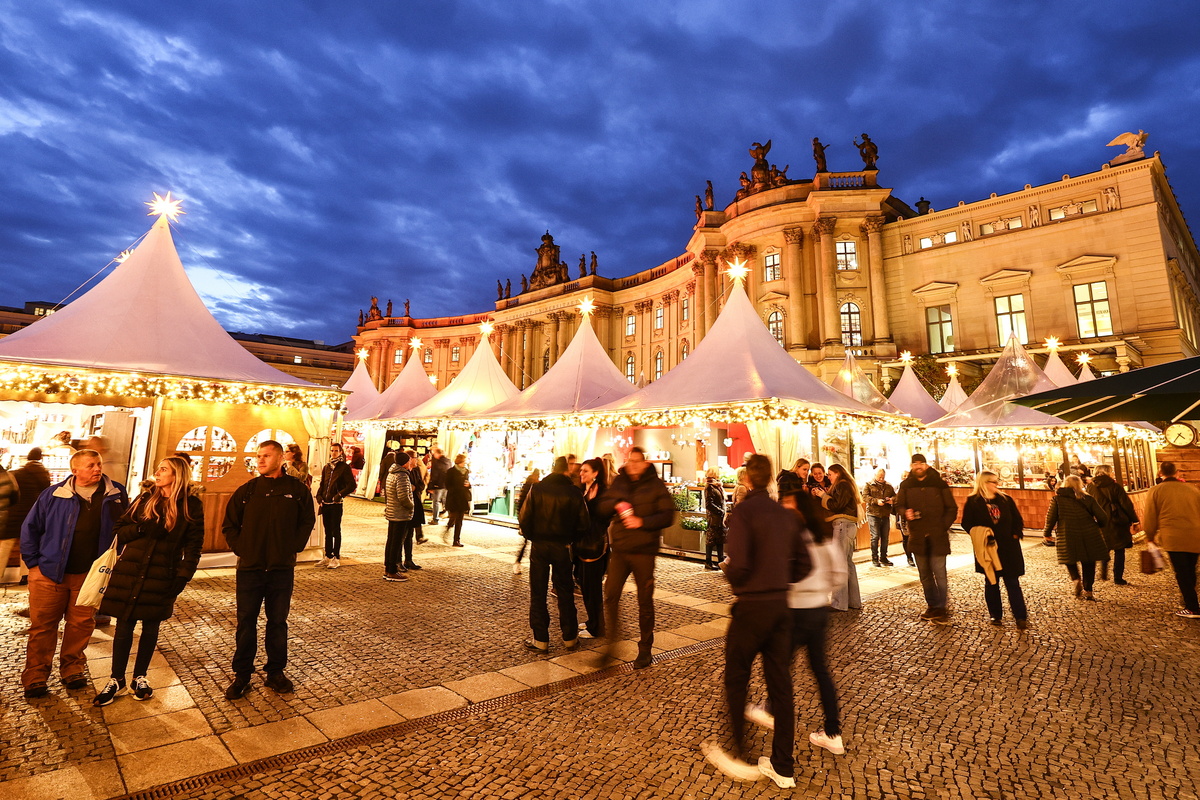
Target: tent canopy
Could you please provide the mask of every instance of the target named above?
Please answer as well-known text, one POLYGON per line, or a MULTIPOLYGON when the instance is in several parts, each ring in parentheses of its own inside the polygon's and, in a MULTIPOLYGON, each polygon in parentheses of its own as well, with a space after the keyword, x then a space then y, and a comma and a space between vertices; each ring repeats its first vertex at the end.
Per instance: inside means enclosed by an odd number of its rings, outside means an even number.
POLYGON ((419 352, 413 351, 402 370, 382 394, 378 393, 374 399, 360 407, 357 412, 351 411, 346 418, 348 422, 373 420, 397 419, 405 417, 408 411, 432 398, 436 391, 422 365, 419 352))
POLYGON ((351 375, 342 388, 350 393, 345 402, 349 418, 362 409, 379 398, 380 394, 374 385, 363 359, 358 359, 356 366, 351 375))
POLYGON ((1052 350, 1043 371, 1048 379, 1058 387, 1070 386, 1076 384, 1076 379, 1069 369, 1059 356, 1057 350, 1052 350))
POLYGON ((1017 401, 1020 405, 1051 413, 1070 422, 1175 421, 1200 417, 1200 356, 1117 374, 1023 397, 1017 401))
POLYGON ((876 410, 892 413, 896 413, 900 410, 885 397, 871 381, 858 364, 853 354, 848 352, 841 367, 831 385, 836 390, 876 410))
POLYGON ((945 411, 952 411, 967 400, 968 396, 959 382, 956 374, 951 376, 950 381, 941 398, 937 401, 940 407, 945 411))
POLYGON ((405 412, 404 417, 411 419, 430 419, 471 415, 484 411, 517 395, 519 391, 502 369, 496 359, 489 342, 484 338, 475 350, 471 358, 456 378, 447 386, 428 400, 405 412))
POLYGON ((945 409, 934 400, 921 383, 910 363, 905 365, 902 375, 889 399, 895 408, 927 424, 945 415, 945 409))
POLYGON ((1040 426, 1058 426, 1064 424, 1063 420, 1038 411, 1014 405, 1011 400, 1033 392, 1056 388, 1015 338, 1011 337, 989 374, 968 399, 948 414, 930 424, 934 428, 962 428, 1040 426))

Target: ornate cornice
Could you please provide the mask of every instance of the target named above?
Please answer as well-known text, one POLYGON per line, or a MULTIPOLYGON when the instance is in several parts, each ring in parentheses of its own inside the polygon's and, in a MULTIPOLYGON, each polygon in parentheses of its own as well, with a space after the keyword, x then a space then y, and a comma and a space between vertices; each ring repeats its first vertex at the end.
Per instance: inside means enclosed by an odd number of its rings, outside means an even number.
POLYGON ((815 237, 822 238, 832 234, 836 225, 836 217, 820 217, 814 224, 812 230, 815 237))
POLYGON ((873 216, 866 218, 860 227, 863 233, 868 235, 877 234, 881 231, 886 222, 885 218, 881 216, 873 216))
POLYGON ((802 244, 804 236, 804 233, 802 229, 798 227, 791 227, 783 230, 785 240, 788 244, 797 245, 802 244))
POLYGON ((755 246, 737 242, 727 245, 725 252, 726 261, 731 256, 736 260, 750 260, 756 254, 757 250, 755 246))
POLYGON ((695 280, 686 282, 686 294, 694 296, 696 287, 696 283, 695 280))
POLYGON ((681 292, 677 289, 675 289, 665 293, 662 297, 663 304, 668 306, 678 301, 681 292))
POLYGON ((450 338, 441 338, 432 340, 435 347, 443 347, 448 346, 450 342, 450 338))

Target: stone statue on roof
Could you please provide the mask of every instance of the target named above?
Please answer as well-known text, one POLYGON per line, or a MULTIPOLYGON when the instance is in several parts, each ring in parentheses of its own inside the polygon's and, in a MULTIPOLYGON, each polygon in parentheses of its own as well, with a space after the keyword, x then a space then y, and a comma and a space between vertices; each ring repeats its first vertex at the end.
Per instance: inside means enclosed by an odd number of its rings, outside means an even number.
POLYGON ((384 316, 388 318, 391 318, 393 314, 393 305, 390 299, 387 301, 386 310, 384 316))
POLYGON ((590 274, 594 276, 597 274, 597 256, 595 251, 591 251, 590 270, 590 274))
POLYGON ((708 210, 714 210, 714 192, 711 179, 706 181, 705 200, 705 208, 708 210))
POLYGON ((812 141, 813 147, 813 156, 816 163, 816 172, 823 173, 828 171, 825 151, 827 146, 821 143, 818 137, 813 137, 812 141))
POLYGON ((701 199, 699 195, 695 195, 695 207, 694 209, 697 221, 699 222, 703 216, 703 208, 701 199))
POLYGON ((859 150, 864 163, 864 171, 877 170, 878 147, 870 138, 866 133, 863 132, 861 144, 856 137, 854 144, 859 150))
POLYGON ((771 151, 772 141, 768 140, 764 145, 758 142, 753 143, 748 153, 755 159, 751 172, 752 183, 755 190, 771 186, 771 168, 765 157, 771 151))
POLYGON ((497 284, 497 289, 498 293, 497 300, 501 300, 504 296, 504 290, 503 285, 498 279, 497 284))
MULTIPOLYGON (((537 265, 528 281, 528 289, 534 290, 565 283, 570 282, 568 265, 560 259, 561 248, 554 241, 548 231, 542 236, 542 244, 536 251, 538 255, 537 265)), ((524 285, 522 291, 527 291, 524 285)))
POLYGON ((1145 157, 1144 145, 1149 135, 1140 128, 1137 134, 1126 132, 1115 138, 1106 145, 1110 147, 1123 145, 1127 148, 1126 152, 1109 161, 1109 165, 1114 166, 1118 164, 1140 159, 1145 157))
POLYGON ((410 300, 406 299, 404 303, 405 317, 411 317, 410 306, 410 300))
POLYGON ((504 290, 504 298, 507 299, 511 297, 511 279, 506 279, 504 290))
POLYGON ((378 298, 375 296, 371 296, 371 304, 367 316, 367 320, 371 321, 383 318, 378 305, 378 298))
POLYGON ((521 292, 523 293, 527 292, 529 288, 529 284, 525 274, 521 274, 521 292))
POLYGON ((578 267, 579 271, 579 278, 585 277, 587 273, 586 258, 586 254, 581 254, 578 267))

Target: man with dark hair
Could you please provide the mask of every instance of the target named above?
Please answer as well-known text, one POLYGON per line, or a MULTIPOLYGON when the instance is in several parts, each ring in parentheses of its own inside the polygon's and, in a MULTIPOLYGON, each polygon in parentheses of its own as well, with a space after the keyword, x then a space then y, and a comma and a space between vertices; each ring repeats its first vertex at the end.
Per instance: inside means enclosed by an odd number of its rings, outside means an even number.
POLYGON ((227 506, 222 530, 228 545, 237 556, 236 589, 237 627, 232 669, 235 676, 225 692, 225 698, 233 700, 242 698, 249 687, 257 652, 257 621, 264 604, 266 617, 265 648, 267 653, 265 685, 280 694, 293 692, 293 684, 283 673, 287 660, 288 617, 293 590, 296 554, 304 549, 315 522, 312 497, 302 481, 288 475, 282 469, 284 449, 277 441, 267 439, 257 449, 257 475, 235 491, 227 506))
MULTIPOLYGON (((3 540, 16 545, 19 557, 20 553, 19 541, 23 524, 38 497, 51 485, 50 475, 42 463, 42 449, 34 446, 28 453, 26 463, 10 473, 17 486, 17 490, 8 509, 3 540)), ((23 558, 19 558, 19 583, 23 585, 28 583, 28 569, 23 558)), ((0 541, 0 572, 7 566, 9 550, 0 541)), ((28 616, 28 610, 24 609, 24 616, 28 616)))
POLYGON ((446 473, 454 466, 441 448, 435 446, 431 451, 431 457, 429 465, 429 477, 427 489, 431 500, 431 512, 430 525, 436 525, 444 505, 447 493, 446 480, 446 473))
POLYGON ((319 506, 324 529, 324 547, 323 558, 316 563, 317 568, 323 566, 333 569, 340 567, 341 526, 343 513, 343 500, 353 492, 356 486, 352 472, 343 455, 343 450, 341 444, 333 443, 330 449, 330 460, 323 468, 316 498, 319 506))
POLYGON ((912 456, 909 476, 901 482, 894 501, 897 515, 906 518, 909 531, 909 547, 916 564, 927 604, 927 608, 920 619, 947 625, 947 585, 946 558, 951 552, 949 529, 956 519, 958 510, 952 491, 936 470, 929 467, 925 455, 918 453, 912 456))
POLYGON ((1159 467, 1160 482, 1150 489, 1146 497, 1142 525, 1148 541, 1159 545, 1166 550, 1174 572, 1184 608, 1176 612, 1178 616, 1189 619, 1200 619, 1200 603, 1197 598, 1197 565, 1200 560, 1200 490, 1178 479, 1176 464, 1165 460, 1159 467))
POLYGON ((599 513, 614 516, 609 531, 611 552, 605 586, 606 628, 610 643, 609 650, 620 640, 619 601, 625 581, 632 574, 636 583, 639 609, 639 654, 633 664, 636 670, 651 666, 654 623, 654 607, 653 602, 655 561, 661 542, 661 532, 674 522, 677 512, 674 500, 652 465, 647 463, 643 449, 635 445, 599 504, 599 513))
POLYGON ((22 682, 26 698, 45 697, 58 636, 58 624, 65 618, 60 659, 61 680, 67 689, 75 690, 87 687, 85 650, 94 628, 94 608, 76 605, 78 594, 94 562, 113 542, 115 523, 130 506, 124 487, 103 475, 103 458, 95 451, 83 448, 70 456, 70 478, 41 492, 22 525, 21 552, 29 571, 30 630, 22 682))
POLYGON ((529 619, 533 637, 525 642, 525 648, 544 654, 549 650, 549 612, 547 602, 548 583, 552 573, 558 607, 560 628, 565 648, 572 651, 578 647, 578 628, 577 613, 574 601, 571 545, 578 541, 590 528, 590 518, 582 492, 573 484, 568 474, 569 464, 567 458, 561 456, 555 459, 552 473, 531 487, 520 509, 519 518, 521 533, 529 542, 530 608, 529 619))
POLYGON ((802 580, 811 571, 811 561, 797 515, 772 500, 766 490, 773 472, 769 458, 755 454, 744 465, 751 490, 731 513, 727 530, 726 559, 722 565, 736 599, 726 637, 724 682, 733 750, 732 757, 711 743, 704 747, 706 757, 720 771, 738 780, 756 780, 764 774, 782 788, 795 787, 793 753, 795 716, 790 668, 792 615, 788 603, 789 584, 802 580), (770 707, 774 710, 775 722, 771 757, 759 758, 757 769, 744 760, 744 718, 747 689, 754 660, 761 653, 770 707))

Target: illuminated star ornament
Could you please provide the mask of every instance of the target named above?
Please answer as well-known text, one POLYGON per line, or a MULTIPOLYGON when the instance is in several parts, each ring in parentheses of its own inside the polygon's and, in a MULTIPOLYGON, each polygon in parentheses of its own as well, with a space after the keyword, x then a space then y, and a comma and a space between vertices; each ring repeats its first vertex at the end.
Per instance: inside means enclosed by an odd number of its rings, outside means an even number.
POLYGON ((127 249, 122 251, 118 256, 114 258, 114 261, 119 264, 124 263, 129 257, 132 253, 132 249, 127 249))
POLYGON ((912 353, 909 351, 903 351, 900 355, 900 359, 901 363, 906 365, 912 363, 913 359, 912 353))
POLYGON ((422 342, 420 338, 414 338, 410 340, 410 346, 414 351, 419 350, 422 346, 422 342))
POLYGON ((1051 336, 1045 340, 1045 346, 1052 352, 1056 351, 1060 347, 1061 343, 1059 339, 1056 337, 1051 336))
POLYGON ((364 361, 368 358, 369 354, 369 350, 367 348, 363 348, 359 350, 358 349, 357 354, 358 358, 362 361, 364 361))
POLYGON ((1086 352, 1081 352, 1077 357, 1077 363, 1082 365, 1086 365, 1090 363, 1091 359, 1091 355, 1086 352))
POLYGON ((490 337, 494 330, 494 324, 489 320, 485 320, 480 325, 480 329, 481 333, 485 338, 490 337))
POLYGON ((744 259, 740 259, 732 262, 728 262, 726 273, 732 281, 739 282, 744 280, 748 274, 749 270, 744 259))
POLYGON ((588 317, 594 313, 595 305, 590 295, 579 302, 579 311, 584 318, 588 317))
POLYGON ((148 213, 149 216, 164 216, 171 222, 176 222, 178 217, 186 213, 180 208, 182 200, 172 199, 170 190, 165 197, 159 195, 157 192, 153 193, 154 201, 144 203, 151 209, 148 213))
POLYGON ((956 364, 952 363, 947 366, 946 371, 949 376, 952 377, 956 376, 958 373, 958 369, 956 364))

